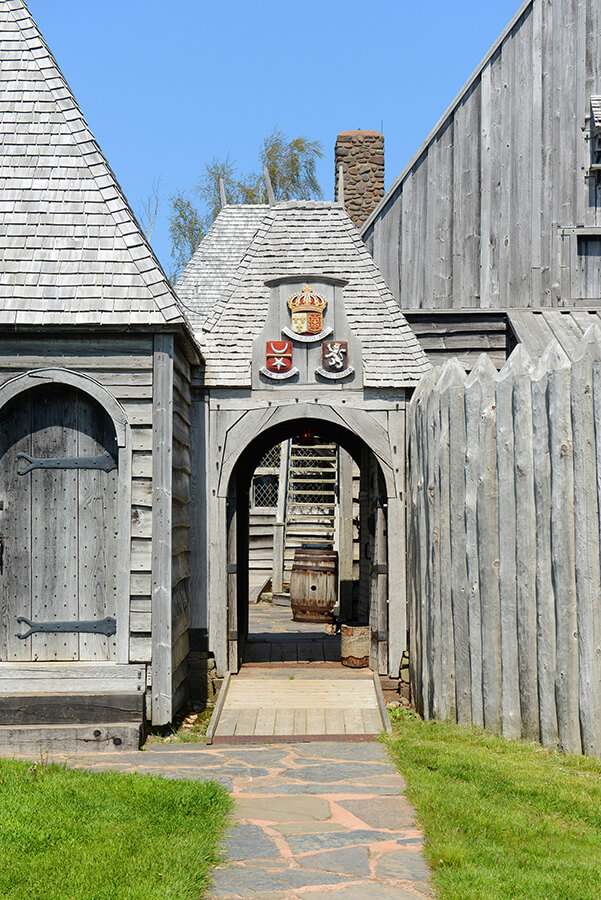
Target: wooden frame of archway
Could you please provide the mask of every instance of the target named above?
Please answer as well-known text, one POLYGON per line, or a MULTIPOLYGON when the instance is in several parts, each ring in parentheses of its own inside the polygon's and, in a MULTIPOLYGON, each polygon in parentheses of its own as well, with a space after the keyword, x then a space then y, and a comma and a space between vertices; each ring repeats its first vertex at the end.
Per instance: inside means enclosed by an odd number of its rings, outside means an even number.
POLYGON ((101 384, 88 376, 64 368, 43 368, 23 373, 0 385, 0 416, 4 406, 18 395, 47 384, 61 384, 70 386, 93 398, 106 412, 114 426, 118 450, 118 473, 119 495, 122 501, 119 505, 118 523, 119 539, 117 545, 117 632, 115 637, 116 649, 116 663, 129 664, 129 634, 131 527, 131 480, 132 446, 130 425, 124 409, 112 394, 101 384))
POLYGON ((404 462, 404 412, 400 410, 394 434, 387 432, 367 410, 305 402, 294 402, 285 405, 247 411, 227 432, 219 466, 218 486, 213 507, 209 595, 214 599, 209 622, 211 646, 214 650, 218 672, 233 671, 237 666, 237 649, 234 645, 238 637, 232 615, 237 595, 237 560, 235 556, 236 542, 234 536, 236 529, 235 497, 232 493, 232 478, 239 460, 255 440, 276 427, 312 419, 338 428, 359 439, 377 460, 385 485, 387 512, 387 553, 385 598, 388 614, 388 673, 394 677, 399 675, 402 655, 406 648, 406 604, 404 462))

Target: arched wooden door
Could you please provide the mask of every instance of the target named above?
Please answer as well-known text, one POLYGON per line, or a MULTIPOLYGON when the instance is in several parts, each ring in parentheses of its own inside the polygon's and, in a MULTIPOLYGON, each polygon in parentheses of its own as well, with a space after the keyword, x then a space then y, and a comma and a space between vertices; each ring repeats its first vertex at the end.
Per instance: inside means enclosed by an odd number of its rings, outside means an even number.
POLYGON ((11 662, 32 661, 111 660, 115 658, 115 634, 108 634, 117 611, 118 473, 118 452, 115 431, 111 418, 96 400, 74 387, 55 383, 32 388, 11 399, 0 412, 0 659, 11 662), (18 624, 17 617, 25 617, 37 626, 47 624, 47 630, 36 631, 23 640, 16 635, 30 630, 26 623, 18 624), (86 623, 98 622, 101 632, 86 630, 86 623), (58 622, 67 622, 66 630, 51 629, 58 622))

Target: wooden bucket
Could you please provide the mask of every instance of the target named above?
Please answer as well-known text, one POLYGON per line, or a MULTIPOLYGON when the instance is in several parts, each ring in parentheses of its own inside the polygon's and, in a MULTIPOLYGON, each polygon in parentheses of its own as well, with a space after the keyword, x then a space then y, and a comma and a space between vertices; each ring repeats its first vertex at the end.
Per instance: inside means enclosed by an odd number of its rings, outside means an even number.
POLYGON ((300 622, 333 623, 334 619, 333 611, 337 598, 337 579, 338 557, 337 551, 330 550, 302 548, 295 550, 290 583, 290 597, 293 620, 300 622))
POLYGON ((355 668, 362 668, 369 666, 370 638, 370 629, 369 625, 341 624, 341 663, 345 666, 355 668))

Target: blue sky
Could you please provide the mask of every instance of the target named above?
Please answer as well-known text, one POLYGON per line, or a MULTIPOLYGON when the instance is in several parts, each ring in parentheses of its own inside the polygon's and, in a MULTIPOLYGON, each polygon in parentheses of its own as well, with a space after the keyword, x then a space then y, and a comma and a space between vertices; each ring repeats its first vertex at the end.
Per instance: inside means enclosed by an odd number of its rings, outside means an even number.
POLYGON ((29 0, 28 6, 76 96, 86 118, 136 212, 150 192, 153 181, 160 179, 161 209, 152 244, 167 271, 171 266, 167 219, 169 196, 178 189, 192 190, 205 163, 229 152, 243 170, 256 169, 259 146, 276 124, 291 137, 301 133, 324 144, 325 156, 317 170, 326 200, 333 197, 333 150, 336 134, 345 128, 383 129, 386 143, 386 185, 393 181, 519 7, 521 0, 381 0, 377 3, 305 0, 301 3, 183 0, 173 4, 158 0, 29 0))

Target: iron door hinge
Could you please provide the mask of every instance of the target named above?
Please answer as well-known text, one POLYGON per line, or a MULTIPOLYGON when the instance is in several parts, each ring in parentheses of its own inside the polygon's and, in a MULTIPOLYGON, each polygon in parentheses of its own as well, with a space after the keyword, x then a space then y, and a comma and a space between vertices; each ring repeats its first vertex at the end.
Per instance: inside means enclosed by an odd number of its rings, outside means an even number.
POLYGON ((23 616, 18 616, 17 623, 24 623, 29 626, 29 631, 15 635, 18 639, 23 640, 35 633, 82 633, 101 634, 107 636, 113 636, 116 632, 116 619, 112 617, 107 617, 101 620, 77 621, 62 621, 40 622, 36 623, 23 616))
POLYGON ((30 464, 23 469, 17 470, 17 474, 22 476, 35 469, 88 469, 108 472, 117 468, 117 464, 111 454, 107 451, 97 456, 87 457, 43 458, 35 458, 23 452, 17 454, 17 459, 24 459, 30 464))

